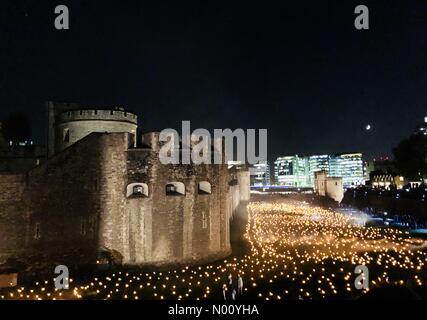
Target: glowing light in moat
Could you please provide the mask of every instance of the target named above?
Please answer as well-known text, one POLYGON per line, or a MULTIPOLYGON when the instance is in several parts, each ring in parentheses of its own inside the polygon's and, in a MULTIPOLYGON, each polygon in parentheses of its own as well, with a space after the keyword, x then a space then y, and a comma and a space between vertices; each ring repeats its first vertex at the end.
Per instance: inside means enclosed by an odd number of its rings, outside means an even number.
POLYGON ((385 284, 405 285, 409 279, 416 285, 426 285, 427 273, 425 269, 427 257, 426 249, 427 242, 421 239, 413 238, 406 232, 389 228, 364 227, 352 224, 353 218, 345 214, 297 203, 273 203, 255 202, 248 206, 249 218, 245 236, 250 245, 250 253, 242 257, 234 257, 204 266, 186 267, 164 272, 115 272, 94 278, 87 282, 70 281, 71 289, 65 291, 52 289, 53 279, 35 283, 34 286, 15 288, 0 296, 0 299, 168 299, 222 299, 221 289, 231 272, 235 278, 239 273, 244 279, 244 297, 259 299, 313 299, 335 297, 357 297, 365 293, 354 288, 354 266, 362 264, 368 266, 370 273, 370 289, 385 284))

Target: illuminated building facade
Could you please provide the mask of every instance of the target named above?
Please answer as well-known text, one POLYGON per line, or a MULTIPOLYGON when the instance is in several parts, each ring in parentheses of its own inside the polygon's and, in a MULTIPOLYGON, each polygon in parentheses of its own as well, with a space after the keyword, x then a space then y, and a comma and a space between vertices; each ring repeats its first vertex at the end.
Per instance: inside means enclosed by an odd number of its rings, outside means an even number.
POLYGON ((309 165, 307 157, 300 157, 297 155, 294 156, 286 156, 277 158, 275 162, 274 171, 276 184, 279 185, 293 187, 310 187, 309 176, 309 165))
POLYGON ((315 173, 321 171, 325 170, 329 176, 338 177, 342 177, 343 188, 354 187, 365 183, 362 157, 362 153, 343 153, 334 155, 312 155, 307 157, 289 156, 279 157, 275 162, 274 172, 277 185, 300 187, 314 187, 315 173))
POLYGON ((329 162, 330 156, 325 154, 326 155, 315 155, 309 156, 309 179, 310 185, 314 185, 315 172, 321 171, 324 170, 329 171, 329 162))
POLYGON ((343 178, 343 184, 344 188, 354 187, 360 185, 364 184, 364 176, 362 154, 360 153, 344 153, 342 154, 335 155, 330 158, 329 173, 330 176, 341 177, 343 178))
POLYGON ((268 186, 271 184, 270 177, 270 167, 268 161, 260 161, 260 162, 256 164, 249 168, 250 174, 250 185, 253 186, 268 186))

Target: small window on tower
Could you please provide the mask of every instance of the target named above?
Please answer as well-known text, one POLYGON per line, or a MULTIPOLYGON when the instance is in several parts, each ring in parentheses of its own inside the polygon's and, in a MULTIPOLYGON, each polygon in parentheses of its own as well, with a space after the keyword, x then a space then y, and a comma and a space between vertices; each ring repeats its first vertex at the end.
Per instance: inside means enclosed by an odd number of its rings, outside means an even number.
POLYGON ((180 182, 171 182, 167 184, 166 185, 165 190, 167 196, 178 195, 176 196, 185 195, 185 187, 184 183, 180 182))
POLYGON ((130 197, 148 197, 148 185, 144 183, 132 183, 127 186, 126 196, 129 198, 130 197))
POLYGON ((93 234, 95 230, 95 221, 94 217, 89 217, 88 220, 88 227, 89 233, 93 234))
POLYGON ((142 195, 144 194, 144 190, 142 185, 137 185, 133 187, 133 195, 142 195))
POLYGON ((205 212, 203 212, 202 215, 202 229, 206 229, 208 225, 207 216, 205 212))
POLYGON ((35 224, 35 229, 34 238, 38 240, 39 239, 41 238, 41 226, 39 222, 38 222, 36 223, 35 224))
POLYGON ((63 134, 63 141, 67 143, 70 141, 70 133, 68 128, 65 128, 63 134))
POLYGON ((81 218, 80 233, 82 236, 86 235, 86 222, 84 218, 81 218))
POLYGON ((200 181, 198 185, 198 194, 200 195, 204 195, 211 194, 211 184, 207 181, 200 181))

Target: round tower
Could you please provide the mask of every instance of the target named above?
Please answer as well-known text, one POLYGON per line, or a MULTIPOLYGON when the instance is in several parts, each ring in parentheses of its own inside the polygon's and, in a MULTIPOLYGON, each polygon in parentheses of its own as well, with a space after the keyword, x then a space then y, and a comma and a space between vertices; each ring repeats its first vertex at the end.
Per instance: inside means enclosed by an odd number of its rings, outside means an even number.
POLYGON ((128 112, 121 108, 109 109, 95 109, 80 109, 64 111, 57 116, 55 123, 55 153, 59 152, 93 132, 107 132, 111 133, 116 132, 124 132, 131 133, 134 137, 134 141, 136 141, 137 123, 137 117, 135 114, 128 112))

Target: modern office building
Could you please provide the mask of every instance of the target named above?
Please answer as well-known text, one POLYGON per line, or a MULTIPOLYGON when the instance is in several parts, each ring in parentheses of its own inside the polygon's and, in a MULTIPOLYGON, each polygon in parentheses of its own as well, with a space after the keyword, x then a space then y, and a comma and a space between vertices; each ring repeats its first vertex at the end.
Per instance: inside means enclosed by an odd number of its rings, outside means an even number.
POLYGON ((293 187, 310 187, 309 174, 309 165, 307 157, 300 157, 297 155, 294 156, 286 156, 277 158, 274 164, 275 183, 278 185, 293 187))
POLYGON ((330 176, 339 177, 343 177, 343 184, 344 188, 354 187, 360 185, 364 184, 365 181, 364 176, 362 154, 360 153, 344 153, 335 155, 330 158, 329 173, 330 176))
POLYGON ((417 126, 414 132, 415 135, 427 135, 427 117, 425 117, 423 123, 417 126))
POLYGON ((325 154, 323 155, 315 155, 309 156, 309 181, 310 185, 314 185, 315 172, 321 171, 324 170, 329 171, 329 162, 330 156, 325 154))
POLYGON ((344 153, 333 155, 312 155, 307 157, 291 156, 286 156, 277 158, 274 169, 276 185, 303 187, 314 187, 315 173, 321 171, 326 171, 328 176, 337 177, 342 177, 343 188, 354 187, 365 183, 362 157, 362 153, 344 153))
POLYGON ((268 186, 271 184, 270 177, 270 167, 268 161, 261 161, 257 164, 256 164, 249 168, 250 174, 250 182, 251 186, 268 186))

